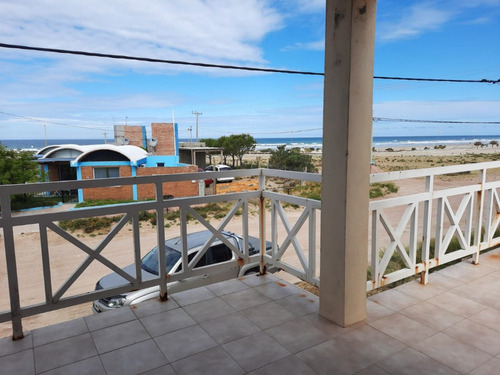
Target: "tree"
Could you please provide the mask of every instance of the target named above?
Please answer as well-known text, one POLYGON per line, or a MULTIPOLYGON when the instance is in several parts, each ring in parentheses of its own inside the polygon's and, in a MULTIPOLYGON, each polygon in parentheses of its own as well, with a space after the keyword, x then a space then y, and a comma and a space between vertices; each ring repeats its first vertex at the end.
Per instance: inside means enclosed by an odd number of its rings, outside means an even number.
POLYGON ((233 135, 228 136, 221 136, 217 141, 218 147, 222 147, 223 149, 224 164, 227 164, 227 157, 231 155, 232 161, 232 166, 235 167, 237 157, 239 161, 241 167, 243 157, 245 154, 255 149, 256 141, 250 134, 245 134, 233 135))
POLYGON ((234 157, 236 156, 239 160, 239 165, 242 166, 243 162, 243 156, 251 151, 255 150, 256 141, 251 135, 247 134, 242 134, 238 135, 232 135, 228 138, 231 144, 231 154, 233 157, 233 168, 234 166, 234 157))
MULTIPOLYGON (((200 142, 204 142, 207 147, 221 147, 219 140, 221 139, 208 138, 205 138, 200 140, 200 142)), ((208 153, 209 159, 209 164, 212 165, 212 154, 208 153)))
POLYGON ((0 185, 9 184, 23 184, 29 182, 37 182, 42 181, 43 177, 38 164, 33 160, 32 153, 28 151, 17 151, 9 149, 0 143, 0 185))
POLYGON ((278 146, 276 151, 271 152, 271 156, 269 160, 269 168, 287 170, 305 172, 303 171, 312 172, 317 171, 312 162, 312 156, 300 153, 300 151, 292 149, 293 150, 286 150, 286 145, 278 146))
MULTIPOLYGON (((220 145, 218 146, 223 148, 223 154, 224 164, 227 164, 227 157, 231 155, 231 145, 229 139, 229 137, 225 136, 221 136, 218 140, 219 144, 220 145)), ((234 163, 234 157, 233 159, 233 165, 234 163)))

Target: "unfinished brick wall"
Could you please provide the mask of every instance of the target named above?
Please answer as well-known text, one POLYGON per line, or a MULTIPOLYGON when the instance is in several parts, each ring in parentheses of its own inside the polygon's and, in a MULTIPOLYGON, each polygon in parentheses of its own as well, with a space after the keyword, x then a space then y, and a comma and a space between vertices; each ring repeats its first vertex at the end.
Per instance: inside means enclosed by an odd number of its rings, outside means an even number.
POLYGON ((175 155, 175 138, 174 123, 152 123, 151 128, 152 138, 156 138, 158 142, 154 149, 154 155, 175 155))
MULTIPOLYGON (((176 198, 194 196, 198 196, 199 192, 198 187, 198 180, 190 181, 171 182, 163 184, 163 196, 170 195, 176 198)), ((137 176, 156 175, 166 175, 182 173, 193 173, 198 171, 197 166, 186 166, 182 167, 167 167, 145 168, 139 168, 137 171, 137 176)), ((155 186, 152 184, 143 184, 138 186, 138 199, 142 200, 150 198, 155 198, 155 186)))
MULTIPOLYGON (((115 186, 95 188, 83 189, 83 200, 105 200, 109 199, 116 200, 127 200, 133 198, 133 191, 131 185, 115 186)), ((82 176, 82 180, 90 179, 94 178, 93 167, 89 166, 85 167, 84 165, 81 170, 82 176)), ((120 177, 131 177, 131 166, 120 166, 120 177)))
MULTIPOLYGON (((115 186, 96 188, 83 189, 83 200, 129 200, 133 199, 133 189, 132 185, 115 186)), ((171 182, 163 184, 164 195, 171 195, 176 198, 181 197, 198 196, 198 180, 190 181, 171 182)), ((197 172, 197 166, 185 166, 183 167, 167 167, 145 168, 138 168, 136 175, 139 176, 164 175, 183 173, 192 173, 197 172)), ((138 200, 142 200, 155 198, 155 188, 154 184, 139 184, 137 187, 137 194, 138 200)), ((93 167, 82 167, 82 180, 94 179, 93 167)), ((120 166, 120 177, 131 177, 131 166, 120 166)))
POLYGON ((144 141, 143 134, 144 136, 143 126, 121 125, 114 125, 114 131, 115 141, 120 144, 120 139, 127 138, 129 141, 128 145, 133 145, 139 147, 144 147, 144 141))

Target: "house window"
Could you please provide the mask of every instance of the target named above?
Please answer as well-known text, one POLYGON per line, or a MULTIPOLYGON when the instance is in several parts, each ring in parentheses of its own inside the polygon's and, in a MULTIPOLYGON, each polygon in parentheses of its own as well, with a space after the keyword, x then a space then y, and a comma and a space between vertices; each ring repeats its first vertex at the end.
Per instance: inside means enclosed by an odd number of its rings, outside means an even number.
POLYGON ((94 178, 96 179, 105 178, 120 177, 119 168, 120 167, 105 167, 101 168, 94 168, 94 178))
POLYGON ((157 165, 157 167, 165 167, 165 163, 163 162, 158 162, 157 165))

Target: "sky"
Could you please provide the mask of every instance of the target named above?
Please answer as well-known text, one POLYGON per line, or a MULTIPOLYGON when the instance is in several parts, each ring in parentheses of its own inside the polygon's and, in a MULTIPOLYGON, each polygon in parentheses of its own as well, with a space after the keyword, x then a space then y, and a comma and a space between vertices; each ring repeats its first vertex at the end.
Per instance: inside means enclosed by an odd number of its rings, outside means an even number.
MULTIPOLYGON (((198 138, 217 138, 223 135, 248 133, 256 138, 321 136, 323 99, 323 76, 316 76, 250 72, 99 58, 0 48, 0 139, 112 139, 113 124, 148 125, 153 122, 177 122, 180 138, 196 140, 196 117, 192 112, 198 112, 198 138)), ((0 0, 0 43, 194 62, 318 72, 324 72, 325 0, 150 0, 143 2, 128 0, 26 0, 20 1, 0 0)), ((500 0, 441 0, 425 1, 377 0, 374 76, 465 79, 500 79, 500 0)), ((500 84, 441 83, 374 80, 373 117, 401 119, 499 122, 500 118, 500 84)), ((374 122, 373 136, 450 135, 500 135, 500 125, 374 122)))

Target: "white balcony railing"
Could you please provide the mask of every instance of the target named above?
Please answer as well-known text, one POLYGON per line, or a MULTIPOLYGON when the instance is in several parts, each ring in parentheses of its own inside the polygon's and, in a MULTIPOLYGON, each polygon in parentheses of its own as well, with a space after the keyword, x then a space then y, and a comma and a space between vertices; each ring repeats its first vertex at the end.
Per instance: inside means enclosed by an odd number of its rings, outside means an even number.
MULTIPOLYGON (((200 253, 179 273, 168 275, 168 282, 200 275, 207 270, 193 268, 197 261, 217 237, 238 255, 238 259, 211 267, 228 268, 256 261, 267 263, 315 285, 319 285, 319 226, 321 203, 315 200, 273 192, 273 180, 288 179, 321 183, 321 175, 261 169, 203 174, 204 178, 228 177, 257 178, 260 185, 256 191, 163 200, 168 191, 164 191, 164 182, 199 180, 200 174, 195 173, 187 174, 0 186, 0 203, 3 211, 0 219, 5 255, 5 264, 0 260, 0 275, 7 275, 7 281, 1 280, 0 287, 8 288, 10 306, 1 305, 0 322, 12 321, 14 338, 23 337, 22 318, 141 288, 159 285, 161 298, 167 295, 165 260, 159 257, 160 276, 156 279, 146 281, 141 279, 140 266, 142 250, 147 250, 138 214, 145 210, 156 212, 156 237, 154 241, 162 251, 167 237, 184 236, 194 230, 208 229, 213 234, 200 253), (13 194, 32 194, 38 192, 140 184, 154 184, 157 199, 150 201, 48 213, 33 211, 19 215, 11 212, 10 199, 13 194), (58 225, 59 221, 110 215, 123 215, 109 232, 92 242, 64 230, 58 225), (248 235, 261 238, 261 249, 265 249, 264 241, 273 241, 271 254, 250 255, 246 245, 242 253, 220 234, 226 229, 240 233, 246 244, 248 235), (130 237, 130 262, 135 264, 137 277, 133 277, 121 270, 121 265, 105 249, 119 235, 130 237), (55 259, 51 251, 55 243, 65 242, 72 250, 74 267, 65 278, 55 277, 51 264, 55 259), (39 247, 31 249, 29 264, 21 263, 27 256, 20 256, 16 250, 19 239, 13 234, 25 225, 37 226, 39 247), (116 272, 129 283, 118 287, 94 291, 95 279, 90 282, 83 276, 88 269, 98 264, 101 274, 116 272), (28 269, 40 269, 40 300, 23 299, 23 287, 20 281, 28 269), (224 218, 210 220, 201 216, 195 208, 200 205, 218 202, 230 202, 232 206, 224 218), (166 230, 164 212, 171 209, 180 210, 179 224, 166 230), (188 216, 193 216, 197 225, 189 224, 188 216)), ((371 224, 370 228, 371 238, 367 246, 371 275, 367 283, 367 291, 416 274, 422 274, 425 283, 429 269, 465 256, 474 255, 476 261, 480 250, 499 244, 500 238, 495 233, 499 223, 500 202, 498 191, 500 183, 487 173, 500 167, 500 162, 487 163, 372 175, 371 182, 414 180, 423 185, 422 192, 370 202, 371 224), (463 172, 478 173, 478 180, 466 186, 438 190, 434 189, 436 176, 463 172), (454 236, 461 247, 453 252, 448 251, 448 246, 454 236), (399 258, 400 268, 394 271, 388 266, 395 258, 399 258), (431 239, 434 235, 435 251, 431 254, 431 239)), ((181 255, 187 264, 187 249, 184 245, 181 255)))
MULTIPOLYGON (((14 338, 22 337, 22 318, 134 290, 159 285, 161 298, 166 297, 167 291, 164 257, 159 257, 159 278, 152 280, 142 280, 140 269, 141 253, 144 249, 139 213, 144 210, 156 212, 156 245, 164 252, 166 235, 164 212, 170 210, 180 210, 179 225, 169 230, 169 237, 186 236, 189 231, 206 229, 212 232, 212 237, 182 271, 167 276, 169 283, 207 273, 206 267, 195 268, 196 263, 216 238, 220 239, 237 255, 236 260, 209 267, 225 269, 252 262, 270 263, 286 269, 298 276, 313 281, 318 279, 302 255, 302 249, 295 237, 301 228, 291 228, 280 201, 288 201, 307 206, 307 216, 320 206, 319 202, 296 198, 264 191, 266 176, 295 178, 320 182, 320 175, 255 169, 239 171, 204 173, 202 178, 231 176, 259 179, 259 189, 255 191, 218 195, 190 197, 164 200, 164 196, 168 195, 164 183, 178 181, 189 183, 200 178, 200 173, 141 177, 136 177, 0 186, 0 203, 3 211, 0 219, 5 253, 5 273, 8 280, 0 285, 7 285, 10 296, 10 308, 2 305, 4 311, 0 313, 0 322, 12 320, 14 338), (10 207, 11 196, 17 194, 33 194, 46 191, 85 189, 140 184, 151 184, 155 185, 156 199, 149 201, 47 213, 32 211, 18 215, 12 213, 10 207), (116 215, 122 216, 108 234, 100 236, 100 241, 90 246, 84 238, 61 229, 59 221, 67 220, 116 215), (274 242, 272 254, 250 255, 247 238, 251 234, 261 239, 261 248, 265 250, 266 228, 266 205, 270 203, 272 207, 274 228, 278 227, 278 214, 289 232, 283 245, 278 244, 278 231, 271 231, 274 242), (118 235, 128 230, 131 251, 129 263, 134 263, 137 277, 133 277, 122 270, 112 257, 106 255, 106 248, 118 235), (83 279, 86 271, 98 262, 106 273, 115 272, 129 283, 118 287, 94 291, 95 279, 76 287, 77 283, 83 279), (57 261, 51 251, 54 243, 63 240, 67 245, 67 251, 74 251, 75 266, 64 281, 58 282, 50 263, 57 261), (16 246, 22 239, 16 239, 15 229, 27 226, 38 226, 39 246, 31 251, 29 264, 20 264, 16 246), (232 206, 228 213, 214 225, 200 215, 195 208, 200 205, 218 202, 230 202, 232 206), (42 275, 37 286, 23 286, 30 288, 39 288, 42 298, 34 302, 22 300, 23 293, 19 280, 40 267, 42 275), (243 235, 243 253, 222 236, 222 231, 228 228, 243 235), (304 268, 303 272, 282 262, 290 247, 294 247, 304 268), (198 224, 194 229, 188 225, 188 216, 192 216, 198 224), (250 201, 258 207, 256 214, 249 213, 250 201)), ((188 258, 186 246, 181 250, 185 265, 188 258)), ((308 229, 311 237, 315 237, 316 227, 310 225, 308 229)))
POLYGON ((500 245, 499 223, 500 219, 500 203, 498 191, 500 187, 499 172, 500 162, 482 163, 406 171, 375 174, 371 175, 370 183, 409 180, 412 185, 421 185, 421 191, 409 195, 370 202, 370 213, 372 218, 370 251, 371 257, 371 277, 367 284, 367 290, 372 290, 416 274, 422 274, 422 283, 427 283, 428 274, 430 269, 467 256, 473 256, 473 262, 478 263, 480 251, 500 245), (469 177, 467 183, 459 187, 456 182, 449 187, 436 188, 437 181, 464 174, 469 177), (396 259, 403 265, 397 270, 388 273, 388 264, 396 259))

